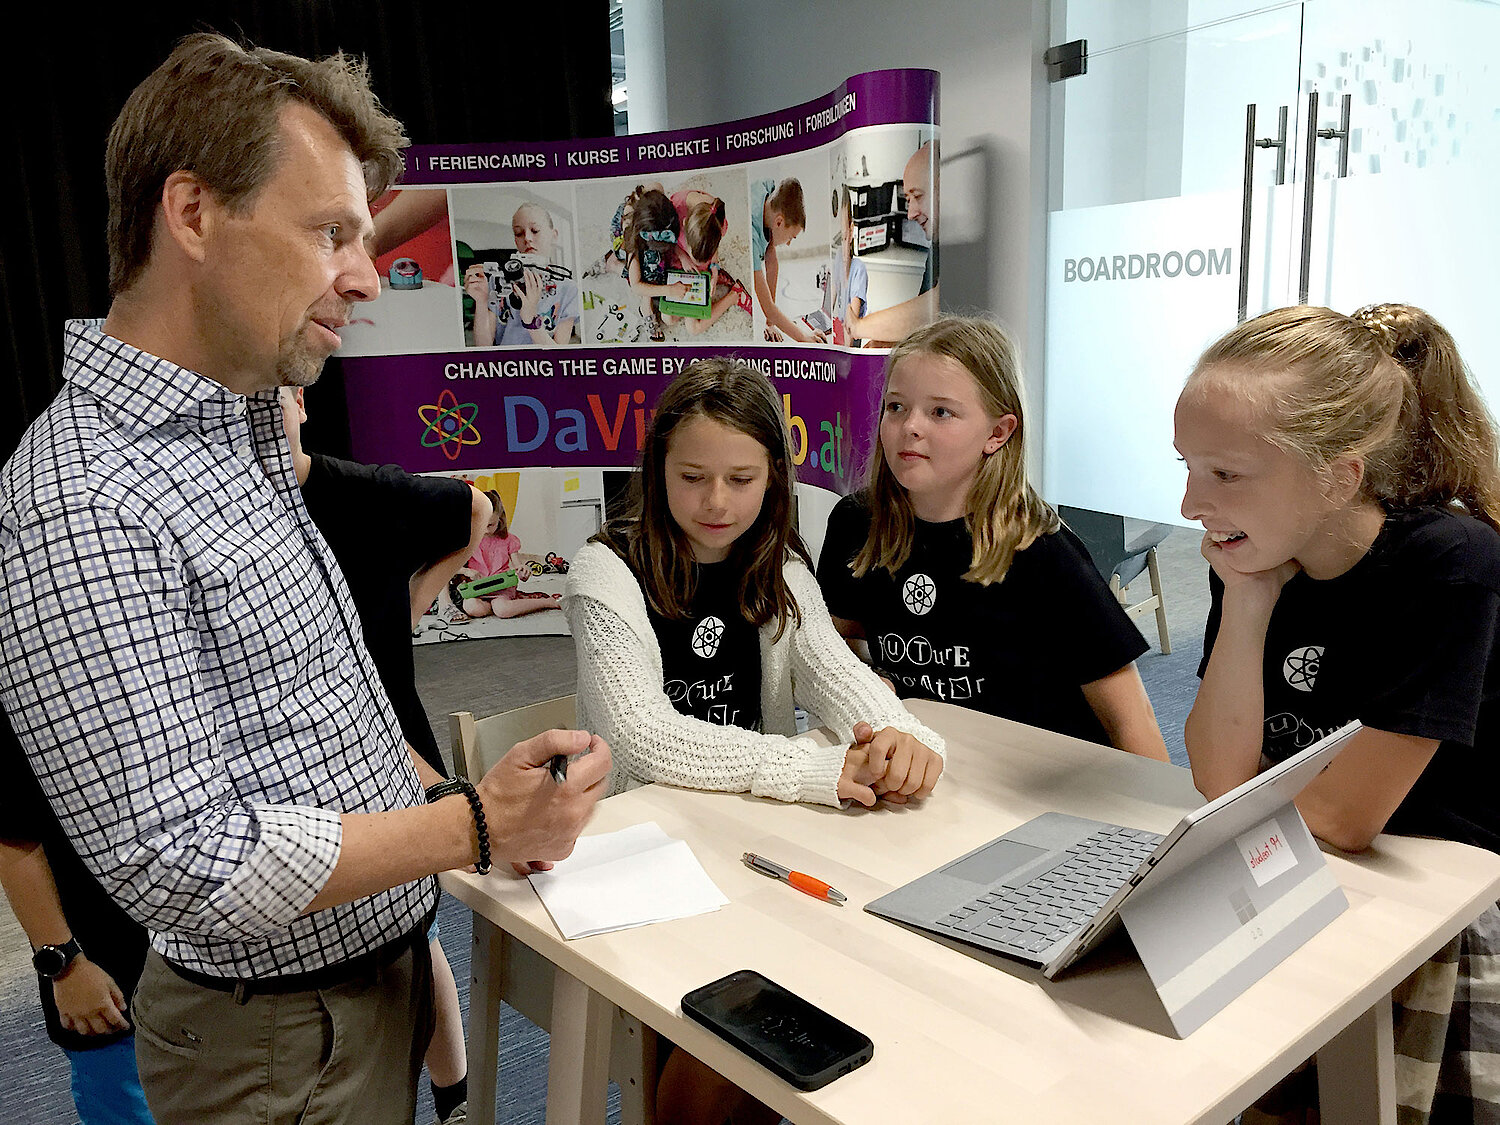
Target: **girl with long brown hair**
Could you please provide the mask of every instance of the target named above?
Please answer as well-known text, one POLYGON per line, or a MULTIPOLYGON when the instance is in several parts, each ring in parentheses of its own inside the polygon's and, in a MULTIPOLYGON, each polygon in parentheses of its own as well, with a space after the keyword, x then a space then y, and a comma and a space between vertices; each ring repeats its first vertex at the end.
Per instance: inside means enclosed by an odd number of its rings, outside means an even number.
MULTIPOLYGON (((873 805, 880 797, 897 804, 929 794, 943 769, 943 740, 908 713, 891 691, 849 651, 835 631, 810 570, 808 553, 792 523, 792 447, 780 398, 764 374, 731 357, 691 363, 657 401, 628 510, 575 555, 564 601, 578 654, 578 723, 610 743, 615 767, 611 792, 646 782, 749 793, 782 800, 873 805), (836 733, 832 746, 796 732, 792 682, 800 700, 836 733)), ((678 1049, 668 1058, 657 1090, 657 1119, 667 1125, 718 1125, 728 1119, 774 1122, 779 1117, 693 1057, 678 1049)))
POLYGON ((766 376, 738 360, 715 357, 690 364, 656 403, 629 509, 579 551, 571 566, 563 605, 577 643, 579 723, 611 743, 615 765, 612 792, 650 781, 836 805, 926 795, 942 771, 942 739, 909 714, 892 693, 848 651, 831 624, 792 519, 792 458, 781 401, 766 376), (796 732, 792 680, 800 702, 838 733, 840 743, 828 747, 796 732), (867 722, 872 738, 855 739, 855 727, 867 722))

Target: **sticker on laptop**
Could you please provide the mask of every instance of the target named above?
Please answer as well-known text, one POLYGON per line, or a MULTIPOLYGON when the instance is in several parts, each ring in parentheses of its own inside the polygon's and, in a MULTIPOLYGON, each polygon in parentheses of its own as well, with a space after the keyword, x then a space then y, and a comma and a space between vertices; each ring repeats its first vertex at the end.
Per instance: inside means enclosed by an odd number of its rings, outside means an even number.
POLYGON ((1236 843, 1258 887, 1263 886, 1279 875, 1292 869, 1297 862, 1289 842, 1277 820, 1273 818, 1237 838, 1236 843))

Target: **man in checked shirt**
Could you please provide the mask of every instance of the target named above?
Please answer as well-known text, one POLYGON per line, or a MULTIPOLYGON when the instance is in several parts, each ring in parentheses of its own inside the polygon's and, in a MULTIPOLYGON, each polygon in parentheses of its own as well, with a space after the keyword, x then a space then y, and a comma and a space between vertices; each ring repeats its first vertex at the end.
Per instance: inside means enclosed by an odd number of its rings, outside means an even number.
POLYGON ((66 326, 65 386, 0 472, 0 701, 69 840, 112 897, 152 932, 152 950, 133 1004, 142 1085, 159 1124, 298 1120, 409 1123, 432 1012, 425 932, 438 895, 432 873, 488 859, 524 866, 565 857, 592 810, 610 766, 608 747, 583 732, 552 732, 516 746, 473 790, 423 796, 433 771, 414 764, 365 647, 343 578, 302 503, 281 424, 276 388, 312 384, 356 303, 378 296, 369 202, 399 175, 405 136, 370 93, 363 67, 341 56, 315 62, 192 35, 133 92, 112 129, 106 155, 112 302, 106 320, 66 326), (553 755, 588 752, 559 786, 544 767, 553 755))

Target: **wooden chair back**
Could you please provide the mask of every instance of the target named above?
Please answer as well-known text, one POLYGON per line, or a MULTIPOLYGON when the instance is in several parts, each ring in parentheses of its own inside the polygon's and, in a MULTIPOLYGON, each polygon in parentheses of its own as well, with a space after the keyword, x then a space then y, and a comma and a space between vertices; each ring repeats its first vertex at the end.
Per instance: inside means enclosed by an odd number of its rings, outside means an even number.
POLYGON ((450 732, 455 768, 459 775, 475 783, 516 744, 550 729, 573 729, 576 725, 576 696, 569 695, 513 709, 477 720, 471 712, 457 712, 450 715, 450 732))
MULTIPOLYGON (((554 1018, 554 966, 535 951, 476 918, 474 946, 471 956, 471 1055, 475 1054, 474 1016, 489 991, 479 974, 497 974, 499 997, 540 1028, 551 1029, 554 1018)), ((576 725, 576 696, 568 695, 477 719, 471 712, 450 713, 450 732, 455 771, 475 783, 516 744, 550 729, 573 729, 576 725)), ((614 1008, 609 1033, 612 1037, 609 1076, 621 1089, 621 1125, 653 1125, 654 1099, 657 1069, 657 1037, 650 1028, 623 1011, 614 1008)))

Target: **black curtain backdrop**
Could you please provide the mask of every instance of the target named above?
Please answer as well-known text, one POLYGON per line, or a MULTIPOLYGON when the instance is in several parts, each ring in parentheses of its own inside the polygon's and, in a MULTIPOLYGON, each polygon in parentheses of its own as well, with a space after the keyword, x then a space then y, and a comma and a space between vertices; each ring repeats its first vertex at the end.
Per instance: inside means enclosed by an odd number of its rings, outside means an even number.
MULTIPOLYGON (((4 337, 0 360, 0 462, 9 456, 32 421, 60 388, 62 325, 69 318, 104 316, 108 307, 103 151, 109 127, 129 93, 186 33, 210 29, 253 44, 316 58, 340 50, 367 58, 378 95, 416 144, 548 140, 611 135, 613 127, 607 0, 571 0, 550 4, 479 2, 440 4, 425 0, 296 0, 255 3, 219 2, 94 5, 77 3, 33 9, 31 32, 13 22, 6 55, 13 84, 0 130, 11 165, 0 177, 0 304, 4 337)), ((342 372, 335 357, 320 379, 306 441, 314 448, 347 455, 348 439, 342 372)))

